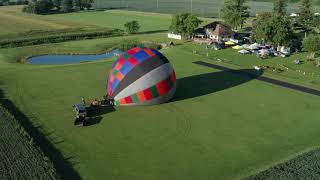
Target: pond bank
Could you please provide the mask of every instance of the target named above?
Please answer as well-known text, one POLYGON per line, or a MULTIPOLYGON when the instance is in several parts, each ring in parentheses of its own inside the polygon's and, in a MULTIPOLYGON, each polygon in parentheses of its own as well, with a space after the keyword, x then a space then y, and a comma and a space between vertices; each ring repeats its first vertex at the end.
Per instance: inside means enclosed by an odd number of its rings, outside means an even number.
POLYGON ((80 54, 74 55, 58 54, 44 55, 31 57, 27 59, 27 63, 30 64, 70 64, 86 62, 101 60, 114 57, 119 55, 123 53, 124 52, 118 49, 115 49, 109 52, 98 54, 80 54))

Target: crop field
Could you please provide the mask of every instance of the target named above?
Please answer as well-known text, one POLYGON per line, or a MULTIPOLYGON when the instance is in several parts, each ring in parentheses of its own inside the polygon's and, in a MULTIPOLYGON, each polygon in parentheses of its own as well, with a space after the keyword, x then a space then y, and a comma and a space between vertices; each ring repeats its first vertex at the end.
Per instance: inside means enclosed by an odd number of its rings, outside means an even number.
POLYGON ((261 179, 265 180, 284 179, 318 179, 320 178, 320 174, 318 173, 319 169, 318 169, 320 161, 320 150, 316 148, 316 150, 311 151, 298 156, 293 159, 290 160, 280 164, 274 167, 262 172, 256 175, 246 178, 246 180, 254 180, 261 179))
POLYGON ((107 11, 103 11, 86 13, 87 12, 74 13, 64 14, 52 15, 58 19, 71 21, 72 22, 82 23, 111 28, 115 28, 122 29, 124 28, 124 24, 129 21, 136 20, 138 21, 141 27, 141 31, 165 31, 169 28, 171 21, 171 15, 159 14, 150 16, 150 13, 137 12, 133 12, 120 10, 111 10, 107 11))
POLYGON ((320 104, 318 97, 267 84, 245 76, 238 76, 226 71, 220 71, 200 66, 191 62, 199 60, 215 62, 200 55, 193 55, 189 48, 189 44, 184 45, 180 44, 162 51, 173 64, 177 74, 178 89, 173 102, 157 106, 139 107, 119 107, 114 111, 106 110, 91 121, 91 125, 85 128, 77 128, 72 125, 74 116, 71 106, 79 101, 83 95, 88 100, 101 97, 105 91, 106 77, 114 59, 70 65, 41 65, 19 64, 15 62, 23 56, 32 53, 74 52, 83 53, 94 52, 113 47, 113 43, 133 39, 148 41, 152 40, 166 42, 165 34, 156 34, 70 42, 55 44, 0 50, 0 71, 2 86, 8 97, 22 110, 26 113, 32 122, 43 127, 48 133, 48 139, 58 139, 62 142, 55 145, 68 160, 83 179, 205 179, 209 177, 213 179, 234 179, 243 178, 282 162, 319 145, 319 133, 318 108, 320 104))
POLYGON ((8 7, 0 7, 0 35, 2 35, 14 33, 22 33, 30 31, 49 30, 53 30, 69 28, 77 27, 80 25, 74 23, 66 22, 62 20, 58 20, 53 19, 48 16, 42 16, 23 13, 21 11, 22 6, 12 6, 8 7))
MULTIPOLYGON (((141 11, 158 12, 165 13, 174 14, 178 12, 191 12, 191 0, 158 0, 158 9, 157 6, 157 0, 107 0, 109 1, 101 0, 97 0, 95 4, 95 8, 127 8, 141 11)), ((207 17, 219 17, 219 12, 223 2, 222 0, 193 0, 192 8, 192 12, 200 16, 207 17)), ((271 11, 273 6, 271 0, 267 1, 249 1, 248 4, 251 10, 251 15, 254 15, 263 11, 271 11)), ((296 12, 298 8, 298 3, 289 3, 288 12, 296 12)), ((315 5, 314 7, 316 11, 320 11, 320 4, 318 0, 313 1, 315 5)))
POLYGON ((0 160, 0 179, 43 179, 52 180, 57 179, 57 175, 53 166, 49 159, 46 159, 40 150, 34 146, 32 141, 27 136, 25 131, 19 124, 15 118, 10 114, 0 105, 0 160))
MULTIPOLYGON (((116 10, 105 10, 107 11, 89 12, 72 13, 66 14, 60 14, 50 16, 57 19, 61 19, 67 21, 103 27, 111 28, 124 29, 124 25, 127 21, 137 20, 141 27, 140 32, 164 31, 168 31, 171 21, 172 15, 155 13, 139 12, 132 11, 116 10)), ((213 21, 213 19, 207 18, 202 18, 204 24, 213 21)))
MULTIPOLYGON (((112 29, 117 29, 124 30, 124 24, 129 21, 133 20, 137 20, 141 26, 140 33, 150 33, 168 31, 171 21, 171 15, 165 14, 141 12, 126 11, 122 10, 95 11, 63 14, 47 15, 42 16, 23 13, 21 11, 22 6, 11 6, 9 7, 0 7, 0 47, 11 47, 25 45, 40 44, 40 41, 49 43, 62 41, 70 39, 84 39, 87 37, 93 36, 92 38, 111 36, 107 33, 115 30, 112 29)), ((213 21, 215 19, 207 18, 201 18, 203 21, 203 25, 213 21)), ((115 35, 121 35, 121 33, 114 32, 115 35)))

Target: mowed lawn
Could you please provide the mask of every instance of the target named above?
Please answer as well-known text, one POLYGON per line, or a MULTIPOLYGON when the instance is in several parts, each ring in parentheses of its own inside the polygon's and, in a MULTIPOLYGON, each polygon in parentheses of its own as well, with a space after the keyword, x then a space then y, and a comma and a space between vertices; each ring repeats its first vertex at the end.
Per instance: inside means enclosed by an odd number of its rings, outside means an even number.
POLYGON ((196 52, 196 56, 208 58, 210 63, 217 63, 221 65, 226 66, 233 68, 247 68, 251 69, 255 66, 266 66, 270 67, 265 70, 265 75, 274 78, 297 84, 303 85, 315 88, 320 90, 320 72, 314 61, 309 61, 308 58, 309 53, 307 52, 292 53, 291 56, 285 58, 279 57, 269 57, 265 59, 259 58, 252 54, 247 55, 243 55, 238 52, 240 50, 229 48, 222 50, 217 51, 210 48, 206 48, 206 45, 202 45, 189 43, 184 45, 183 49, 187 52, 196 52), (301 61, 301 64, 297 65, 293 62, 297 59, 301 61), (273 70, 278 68, 278 71, 273 70))
MULTIPOLYGON (((203 67, 192 63, 202 57, 192 56, 192 52, 187 52, 179 45, 163 51, 176 69, 178 88, 174 101, 165 104, 154 106, 132 107, 117 107, 115 111, 103 113, 95 119, 90 127, 78 128, 73 126, 74 112, 72 112, 72 105, 79 102, 82 96, 86 97, 88 102, 96 97, 101 98, 105 91, 107 75, 115 59, 70 65, 25 65, 14 63, 14 58, 18 59, 21 51, 29 51, 27 47, 0 51, 0 84, 9 98, 13 100, 20 109, 27 114, 36 126, 42 126, 56 146, 73 165, 83 179, 160 179, 237 179, 250 175, 291 158, 303 152, 319 145, 320 135, 319 109, 320 105, 319 97, 306 94, 264 83, 251 78, 203 67)), ((58 45, 64 50, 86 52, 88 45, 93 52, 95 46, 100 47, 105 43, 121 41, 122 37, 114 38, 71 42, 42 46, 33 46, 34 51, 46 52, 59 51, 58 45)), ((134 36, 143 39, 153 38, 153 35, 134 36)), ((155 37, 160 38, 166 35, 160 34, 155 37)))

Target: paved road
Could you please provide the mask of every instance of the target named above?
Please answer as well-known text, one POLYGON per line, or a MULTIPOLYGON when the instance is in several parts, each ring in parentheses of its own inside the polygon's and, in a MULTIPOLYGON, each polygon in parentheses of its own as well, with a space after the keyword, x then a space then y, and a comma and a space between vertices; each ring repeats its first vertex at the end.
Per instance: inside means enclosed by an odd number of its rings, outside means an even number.
MULTIPOLYGON (((261 81, 269 83, 283 87, 298 91, 314 95, 319 96, 320 96, 320 91, 315 89, 310 88, 303 86, 298 85, 274 79, 263 76, 259 76, 255 78, 261 81)), ((192 63, 196 64, 212 68, 225 71, 234 71, 236 70, 232 69, 214 64, 209 63, 201 61, 197 61, 192 63)), ((244 71, 241 72, 239 71, 236 73, 240 74, 253 75, 250 73, 248 73, 244 71)))

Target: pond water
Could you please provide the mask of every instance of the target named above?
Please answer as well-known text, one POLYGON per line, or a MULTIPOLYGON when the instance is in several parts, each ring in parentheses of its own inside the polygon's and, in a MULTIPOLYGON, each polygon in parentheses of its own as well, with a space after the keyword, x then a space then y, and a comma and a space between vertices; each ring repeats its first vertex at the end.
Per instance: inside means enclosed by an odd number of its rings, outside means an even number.
POLYGON ((118 49, 116 49, 114 50, 106 53, 94 55, 51 55, 35 56, 28 59, 28 63, 31 64, 71 64, 85 62, 101 60, 114 57, 120 54, 121 54, 125 53, 118 49))

